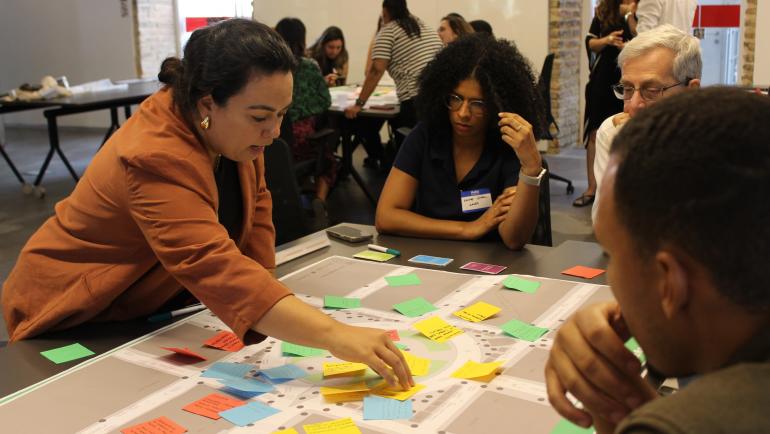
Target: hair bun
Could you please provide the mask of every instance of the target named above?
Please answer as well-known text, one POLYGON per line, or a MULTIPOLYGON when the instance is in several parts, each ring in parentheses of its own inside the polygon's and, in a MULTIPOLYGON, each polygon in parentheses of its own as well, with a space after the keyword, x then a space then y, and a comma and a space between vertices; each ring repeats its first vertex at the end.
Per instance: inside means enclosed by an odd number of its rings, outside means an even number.
POLYGON ((183 67, 182 61, 176 57, 168 57, 162 62, 160 70, 157 77, 160 82, 169 85, 173 85, 178 80, 182 73, 183 67))

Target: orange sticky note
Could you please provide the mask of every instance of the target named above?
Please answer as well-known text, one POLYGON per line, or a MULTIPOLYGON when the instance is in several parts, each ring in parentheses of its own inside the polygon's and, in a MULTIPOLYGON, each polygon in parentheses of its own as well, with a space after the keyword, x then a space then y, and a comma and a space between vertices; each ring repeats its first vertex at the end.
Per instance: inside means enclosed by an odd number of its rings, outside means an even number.
POLYGON ((395 342, 400 340, 400 337, 397 330, 393 329, 394 330, 389 330, 386 332, 391 340, 395 342))
POLYGON ((190 350, 189 348, 165 347, 160 347, 163 349, 169 351, 186 356, 196 358, 197 358, 206 362, 207 358, 190 350))
POLYGON ((233 408, 241 406, 247 403, 221 394, 213 393, 184 407, 183 410, 212 419, 217 420, 221 417, 218 413, 233 408))
POLYGON ((161 417, 121 430, 121 433, 126 434, 181 434, 187 432, 187 429, 179 425, 170 419, 162 415, 161 417))
POLYGON ((244 347, 244 345, 233 332, 227 331, 222 331, 204 342, 204 345, 220 349, 225 351, 234 352, 238 351, 244 347))
POLYGON ((583 278, 587 279, 591 279, 603 274, 606 270, 599 269, 578 265, 561 272, 562 274, 574 276, 583 278))

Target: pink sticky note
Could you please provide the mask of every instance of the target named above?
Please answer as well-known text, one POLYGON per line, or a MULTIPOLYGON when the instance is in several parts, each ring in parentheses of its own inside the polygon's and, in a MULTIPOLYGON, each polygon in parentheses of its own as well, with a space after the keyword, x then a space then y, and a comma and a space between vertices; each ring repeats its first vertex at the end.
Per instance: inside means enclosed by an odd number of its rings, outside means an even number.
POLYGON ((578 265, 561 272, 562 274, 574 276, 583 278, 588 279, 592 279, 606 272, 605 270, 599 269, 578 265))
POLYGON ((187 429, 179 425, 170 419, 162 415, 161 417, 121 430, 121 433, 126 434, 181 434, 187 432, 187 429))
POLYGON ((388 330, 387 333, 389 337, 392 341, 399 341, 400 339, 400 337, 397 330, 393 329, 395 330, 388 330))
POLYGON ((234 352, 238 351, 244 347, 244 345, 233 332, 227 331, 222 331, 204 342, 204 345, 220 349, 225 351, 234 352))
POLYGON ((162 349, 176 353, 182 355, 195 358, 206 361, 207 358, 190 350, 189 348, 165 347, 161 347, 162 349))
POLYGON ((498 274, 508 267, 497 265, 489 264, 474 262, 470 262, 460 267, 462 269, 476 271, 488 274, 498 274))

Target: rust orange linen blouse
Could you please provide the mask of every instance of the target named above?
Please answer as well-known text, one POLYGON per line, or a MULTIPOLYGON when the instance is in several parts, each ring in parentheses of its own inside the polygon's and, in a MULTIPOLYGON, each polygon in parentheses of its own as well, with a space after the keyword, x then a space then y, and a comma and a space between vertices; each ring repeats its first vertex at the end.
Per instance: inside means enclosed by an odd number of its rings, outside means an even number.
POLYGON ((185 288, 209 308, 243 340, 251 342, 265 338, 257 333, 247 333, 274 304, 291 292, 271 275, 275 262, 271 196, 265 185, 263 157, 237 165, 243 196, 243 225, 237 245, 218 221, 218 195, 210 155, 183 120, 173 104, 170 89, 164 88, 143 102, 138 110, 109 140, 97 154, 70 196, 55 205, 55 214, 34 233, 25 246, 3 287, 2 306, 11 342, 28 338, 49 330, 68 328, 84 322, 123 320, 150 315, 185 288))

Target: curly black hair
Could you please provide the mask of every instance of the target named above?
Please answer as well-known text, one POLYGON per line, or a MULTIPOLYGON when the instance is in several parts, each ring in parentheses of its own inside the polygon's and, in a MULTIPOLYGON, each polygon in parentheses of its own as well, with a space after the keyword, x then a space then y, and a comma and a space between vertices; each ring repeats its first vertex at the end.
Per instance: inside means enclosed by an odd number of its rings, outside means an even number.
POLYGON ((501 142, 497 113, 503 111, 516 113, 532 124, 534 134, 537 140, 543 135, 545 128, 545 108, 530 65, 527 59, 519 52, 514 43, 503 39, 496 39, 484 33, 476 33, 462 36, 442 50, 425 68, 420 76, 419 93, 415 102, 420 120, 426 122, 431 129, 441 132, 452 131, 445 99, 457 86, 461 81, 470 78, 475 78, 481 86, 488 112, 487 138, 498 137, 501 142))

